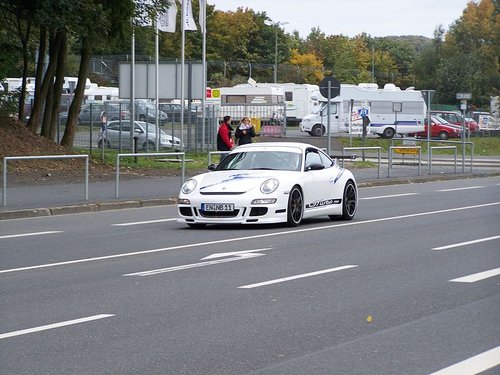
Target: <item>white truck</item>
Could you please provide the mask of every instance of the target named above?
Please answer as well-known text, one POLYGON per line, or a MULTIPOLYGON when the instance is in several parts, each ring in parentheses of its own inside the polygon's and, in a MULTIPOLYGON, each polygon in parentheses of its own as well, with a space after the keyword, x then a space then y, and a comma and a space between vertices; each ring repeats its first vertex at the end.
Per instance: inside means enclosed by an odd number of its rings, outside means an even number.
MULTIPOLYGON (((402 90, 393 84, 386 84, 383 89, 378 88, 378 84, 368 83, 362 83, 355 85, 341 84, 340 95, 330 100, 330 133, 345 131, 350 131, 352 123, 360 118, 360 111, 367 113, 370 120, 369 130, 370 134, 376 134, 384 138, 392 138, 397 134, 406 135, 424 131, 424 119, 426 115, 427 106, 421 92, 410 88, 402 90)), ((312 136, 321 136, 325 134, 328 123, 327 115, 328 111, 327 99, 317 92, 317 97, 320 104, 315 112, 303 118, 300 124, 300 131, 308 133, 312 136)))
POLYGON ((250 92, 256 87, 271 87, 283 90, 284 100, 286 104, 286 115, 287 125, 298 125, 304 116, 314 112, 319 104, 316 93, 319 91, 319 86, 311 84, 281 83, 249 83, 245 84, 239 84, 234 87, 247 88, 250 92))

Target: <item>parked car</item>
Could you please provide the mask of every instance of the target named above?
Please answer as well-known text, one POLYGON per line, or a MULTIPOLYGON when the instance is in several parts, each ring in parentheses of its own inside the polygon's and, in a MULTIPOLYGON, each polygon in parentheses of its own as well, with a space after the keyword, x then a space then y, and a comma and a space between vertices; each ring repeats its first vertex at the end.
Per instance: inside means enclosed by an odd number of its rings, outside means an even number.
MULTIPOLYGON (((97 143, 99 147, 119 148, 121 143, 122 148, 130 148, 130 130, 131 132, 130 120, 124 121, 110 121, 100 132, 97 143)), ((137 148, 154 150, 158 141, 158 127, 154 124, 148 123, 141 121, 135 121, 133 138, 137 145, 137 148)), ((182 147, 180 139, 166 133, 160 129, 159 134, 159 148, 181 149, 182 147)))
POLYGON ((358 191, 354 176, 350 171, 342 168, 322 150, 309 144, 289 142, 266 142, 249 144, 235 148, 217 165, 211 165, 208 172, 197 175, 185 182, 181 188, 178 199, 178 222, 186 224, 191 227, 202 227, 208 224, 253 224, 286 223, 290 226, 299 226, 303 219, 321 216, 326 216, 332 219, 352 220, 355 216, 358 200, 358 191))
MULTIPOLYGON (((437 116, 431 116, 431 138, 438 138, 444 140, 451 138, 461 138, 462 131, 460 127, 450 123, 443 119, 437 116)), ((422 138, 427 138, 428 130, 428 121, 425 117, 424 124, 424 131, 417 133, 416 136, 422 138)))
MULTIPOLYGON (((152 103, 148 101, 142 100, 135 100, 135 111, 134 115, 136 120, 143 121, 150 123, 156 123, 156 106, 152 103)), ((168 116, 164 111, 159 110, 159 124, 162 125, 166 124, 168 121, 168 116)), ((130 112, 130 101, 123 101, 121 105, 130 112)))
MULTIPOLYGON (((181 111, 182 107, 181 104, 173 103, 159 103, 159 109, 168 115, 169 119, 174 122, 180 122, 181 115, 181 111)), ((195 108, 191 108, 191 110, 185 106, 183 115, 185 123, 195 123, 197 118, 197 112, 195 108)))
MULTIPOLYGON (((437 116, 447 121, 452 124, 461 126, 462 124, 463 117, 461 113, 453 111, 449 111, 431 110, 430 113, 433 116, 437 116)), ((465 120, 465 125, 472 133, 480 129, 477 122, 473 120, 469 121, 465 120)))
POLYGON ((117 120, 122 119, 130 119, 130 113, 122 104, 121 107, 118 103, 105 102, 101 103, 89 103, 82 105, 79 116, 79 124, 89 124, 91 123, 100 125, 104 122, 117 120))

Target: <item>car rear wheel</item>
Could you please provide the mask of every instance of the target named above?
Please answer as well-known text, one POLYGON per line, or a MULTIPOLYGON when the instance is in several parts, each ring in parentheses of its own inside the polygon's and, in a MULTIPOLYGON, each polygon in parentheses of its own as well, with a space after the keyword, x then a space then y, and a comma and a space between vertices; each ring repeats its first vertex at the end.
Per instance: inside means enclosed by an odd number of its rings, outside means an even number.
POLYGON ((342 204, 342 215, 339 216, 335 215, 328 215, 331 220, 339 219, 344 220, 352 220, 355 216, 357 205, 357 191, 353 181, 349 180, 346 184, 344 190, 342 204))
POLYGON ((303 217, 303 198, 302 191, 296 186, 292 188, 289 197, 287 213, 287 225, 294 227, 298 226, 301 222, 303 217))
POLYGON ((386 138, 393 138, 395 134, 395 130, 392 128, 385 128, 383 132, 383 137, 386 138))

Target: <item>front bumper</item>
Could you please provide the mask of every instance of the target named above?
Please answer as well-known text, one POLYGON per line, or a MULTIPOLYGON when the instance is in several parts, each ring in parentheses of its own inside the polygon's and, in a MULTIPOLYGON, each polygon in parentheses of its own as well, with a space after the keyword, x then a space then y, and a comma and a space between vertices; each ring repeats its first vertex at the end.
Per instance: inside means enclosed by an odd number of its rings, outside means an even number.
MULTIPOLYGON (((178 217, 177 221, 180 223, 193 224, 260 224, 279 223, 287 221, 287 209, 288 195, 283 194, 281 197, 261 197, 264 198, 276 198, 276 202, 271 204, 252 204, 252 199, 248 199, 236 201, 233 200, 229 201, 224 199, 223 196, 217 196, 216 202, 213 195, 209 198, 202 197, 190 198, 190 204, 178 204, 178 217), (205 211, 201 210, 202 203, 222 203, 234 203, 234 211, 205 211)), ((184 199, 187 197, 179 197, 184 199)))

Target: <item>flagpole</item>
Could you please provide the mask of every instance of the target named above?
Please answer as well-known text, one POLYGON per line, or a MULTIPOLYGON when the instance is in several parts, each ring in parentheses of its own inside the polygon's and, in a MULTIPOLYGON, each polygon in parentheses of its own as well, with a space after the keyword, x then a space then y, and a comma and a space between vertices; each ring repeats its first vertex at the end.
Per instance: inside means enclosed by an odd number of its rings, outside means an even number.
POLYGON ((184 78, 185 50, 185 28, 184 1, 186 0, 182 0, 181 24, 181 36, 182 34, 181 41, 181 86, 180 90, 181 96, 181 111, 180 115, 181 127, 181 148, 183 151, 184 143, 184 88, 184 84, 185 76, 184 78))
POLYGON ((205 151, 206 137, 205 127, 206 107, 205 109, 207 83, 206 79, 207 75, 206 56, 206 0, 200 0, 202 3, 201 11, 202 9, 201 21, 202 21, 200 26, 202 34, 202 150, 205 151))
MULTIPOLYGON (((155 120, 157 140, 156 141, 156 151, 159 152, 160 138, 160 132, 159 109, 159 32, 156 18, 153 23, 155 32, 155 120)), ((173 145, 173 138, 172 143, 173 145)))
MULTIPOLYGON (((131 110, 130 112, 131 116, 130 125, 130 129, 135 129, 134 128, 135 126, 135 24, 132 20, 132 27, 131 50, 131 79, 130 98, 131 104, 130 106, 131 110)), ((130 134, 130 138, 132 147, 133 147, 133 130, 131 130, 130 134)))

